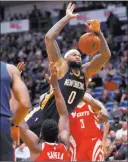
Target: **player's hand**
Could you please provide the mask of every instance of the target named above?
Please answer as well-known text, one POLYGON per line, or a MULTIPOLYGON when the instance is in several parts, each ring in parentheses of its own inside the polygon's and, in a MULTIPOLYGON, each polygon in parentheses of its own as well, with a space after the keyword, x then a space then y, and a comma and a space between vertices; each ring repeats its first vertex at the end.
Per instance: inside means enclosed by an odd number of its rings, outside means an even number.
POLYGON ((101 110, 100 112, 99 110, 97 117, 99 121, 99 123, 100 123, 104 124, 108 122, 108 114, 106 110, 101 110))
POLYGON ((50 76, 57 76, 57 69, 53 62, 50 62, 49 68, 50 70, 50 76))
POLYGON ((50 62, 49 67, 50 72, 50 76, 47 74, 45 74, 45 77, 49 84, 51 84, 51 77, 55 76, 56 78, 57 76, 57 69, 53 62, 50 62))
POLYGON ((54 89, 57 89, 58 88, 58 84, 57 73, 57 69, 53 62, 50 62, 49 67, 50 71, 50 75, 49 77, 46 73, 45 77, 49 84, 51 84, 54 89))
POLYGON ((106 140, 102 140, 101 145, 102 150, 105 152, 106 152, 107 145, 107 141, 106 140))
POLYGON ((96 20, 89 20, 88 23, 85 24, 86 28, 90 31, 97 33, 101 32, 100 31, 100 21, 96 20))
POLYGON ((25 66, 25 63, 23 62, 19 62, 17 66, 18 69, 21 73, 24 68, 25 66))
POLYGON ((78 18, 76 17, 80 15, 78 14, 73 14, 73 12, 75 8, 75 4, 69 3, 66 10, 66 17, 67 15, 69 19, 78 18))
POLYGON ((13 126, 11 128, 11 134, 13 141, 15 141, 17 147, 19 145, 20 137, 20 132, 19 127, 13 126))

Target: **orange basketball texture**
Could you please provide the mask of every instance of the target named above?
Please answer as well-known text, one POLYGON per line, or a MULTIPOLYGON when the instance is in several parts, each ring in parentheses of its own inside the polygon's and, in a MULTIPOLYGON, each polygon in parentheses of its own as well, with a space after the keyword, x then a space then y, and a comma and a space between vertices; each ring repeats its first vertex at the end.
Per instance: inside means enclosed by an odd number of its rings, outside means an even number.
POLYGON ((78 46, 81 52, 85 54, 91 55, 95 54, 99 51, 101 43, 100 38, 94 34, 92 33, 85 33, 87 34, 83 34, 80 38, 78 44, 78 46))

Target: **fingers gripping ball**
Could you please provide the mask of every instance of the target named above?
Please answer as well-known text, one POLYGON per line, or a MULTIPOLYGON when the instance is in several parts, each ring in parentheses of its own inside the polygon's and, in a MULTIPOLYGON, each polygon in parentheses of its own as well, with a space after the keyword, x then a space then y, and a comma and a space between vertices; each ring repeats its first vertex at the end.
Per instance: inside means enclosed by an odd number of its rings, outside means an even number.
POLYGON ((98 52, 100 48, 101 42, 99 37, 92 33, 85 33, 87 34, 83 34, 80 38, 78 44, 78 46, 82 53, 89 55, 93 55, 97 53, 98 52))

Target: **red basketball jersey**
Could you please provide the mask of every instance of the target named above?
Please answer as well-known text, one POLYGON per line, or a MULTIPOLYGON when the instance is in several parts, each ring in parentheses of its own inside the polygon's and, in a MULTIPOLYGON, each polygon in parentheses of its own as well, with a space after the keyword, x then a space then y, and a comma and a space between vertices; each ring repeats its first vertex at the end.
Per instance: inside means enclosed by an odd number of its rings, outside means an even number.
POLYGON ((39 156, 36 161, 38 162, 39 161, 46 160, 50 161, 51 160, 69 160, 68 152, 67 152, 66 148, 63 144, 59 143, 52 143, 44 142, 42 145, 42 150, 39 156))
POLYGON ((98 122, 97 118, 92 110, 90 105, 84 103, 82 104, 80 105, 82 106, 77 107, 74 111, 70 116, 70 128, 71 134, 78 145, 79 141, 80 141, 84 138, 91 138, 100 137, 102 136, 102 132, 100 128, 100 124, 98 122))

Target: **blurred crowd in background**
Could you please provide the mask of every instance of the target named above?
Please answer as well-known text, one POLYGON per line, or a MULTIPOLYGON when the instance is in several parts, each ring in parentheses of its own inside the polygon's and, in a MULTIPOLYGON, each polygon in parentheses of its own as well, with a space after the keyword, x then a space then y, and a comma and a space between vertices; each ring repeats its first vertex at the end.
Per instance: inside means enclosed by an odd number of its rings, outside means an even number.
MULTIPOLYGON (((83 11, 93 10, 98 9, 111 8, 113 5, 117 7, 124 6, 126 6, 126 2, 124 1, 113 1, 109 2, 105 1, 106 2, 100 1, 99 2, 93 1, 77 1, 72 3, 76 4, 77 8, 76 7, 76 12, 83 11)), ((14 20, 29 19, 34 19, 38 18, 47 19, 49 16, 50 18, 50 11, 47 11, 47 12, 43 14, 36 6, 35 4, 32 11, 28 11, 27 13, 14 14, 14 15, 9 14, 7 18, 5 18, 5 17, 1 15, 0 17, 1 21, 10 21, 14 20)), ((67 5, 67 2, 65 2, 63 6, 63 8, 60 8, 55 10, 58 14, 59 18, 63 16, 65 14, 65 10, 67 5)), ((1 9, 2 11, 2 8, 1 9)))
MULTIPOLYGON (((107 28, 103 32, 107 41, 112 54, 111 58, 97 74, 91 78, 89 84, 88 91, 95 98, 100 100, 106 107, 109 113, 110 130, 108 138, 108 148, 106 152, 106 161, 117 160, 124 160, 128 158, 127 145, 128 147, 127 138, 127 127, 128 115, 127 106, 128 102, 127 85, 128 78, 127 71, 128 50, 128 46, 127 41, 122 39, 122 37, 128 34, 127 28, 123 29, 121 28, 124 23, 119 21, 120 20, 111 13, 106 23, 107 28), (115 23, 111 23, 114 19, 115 23)), ((40 96, 49 90, 49 85, 45 79, 44 75, 49 72, 48 68, 49 64, 45 47, 44 38, 46 32, 52 25, 51 13, 48 11, 44 16, 40 11, 34 4, 34 8, 30 14, 11 15, 7 20, 14 20, 27 18, 32 19, 36 19, 41 18, 46 20, 46 26, 48 27, 40 31, 31 31, 23 33, 17 33, 13 34, 1 35, 1 40, 0 44, 1 48, 0 55, 2 60, 12 64, 16 65, 20 62, 25 62, 25 68, 22 73, 22 77, 28 88, 30 93, 32 105, 34 106, 40 102, 40 96)), ((61 51, 62 56, 70 49, 74 48, 78 48, 77 44, 80 36, 87 31, 83 25, 78 25, 75 27, 73 27, 68 24, 57 38, 61 51)), ((108 7, 113 5, 122 6, 127 4, 120 2, 81 2, 77 8, 77 11, 86 10, 100 9, 108 7)), ((17 149, 17 155, 19 150, 20 156, 24 151, 28 155, 24 155, 24 157, 29 156, 29 152, 22 150, 27 149, 24 144, 17 149)), ((65 4, 62 9, 58 9, 58 19, 62 17, 65 13, 65 4)), ((83 64, 92 59, 88 55, 82 54, 83 64)))

